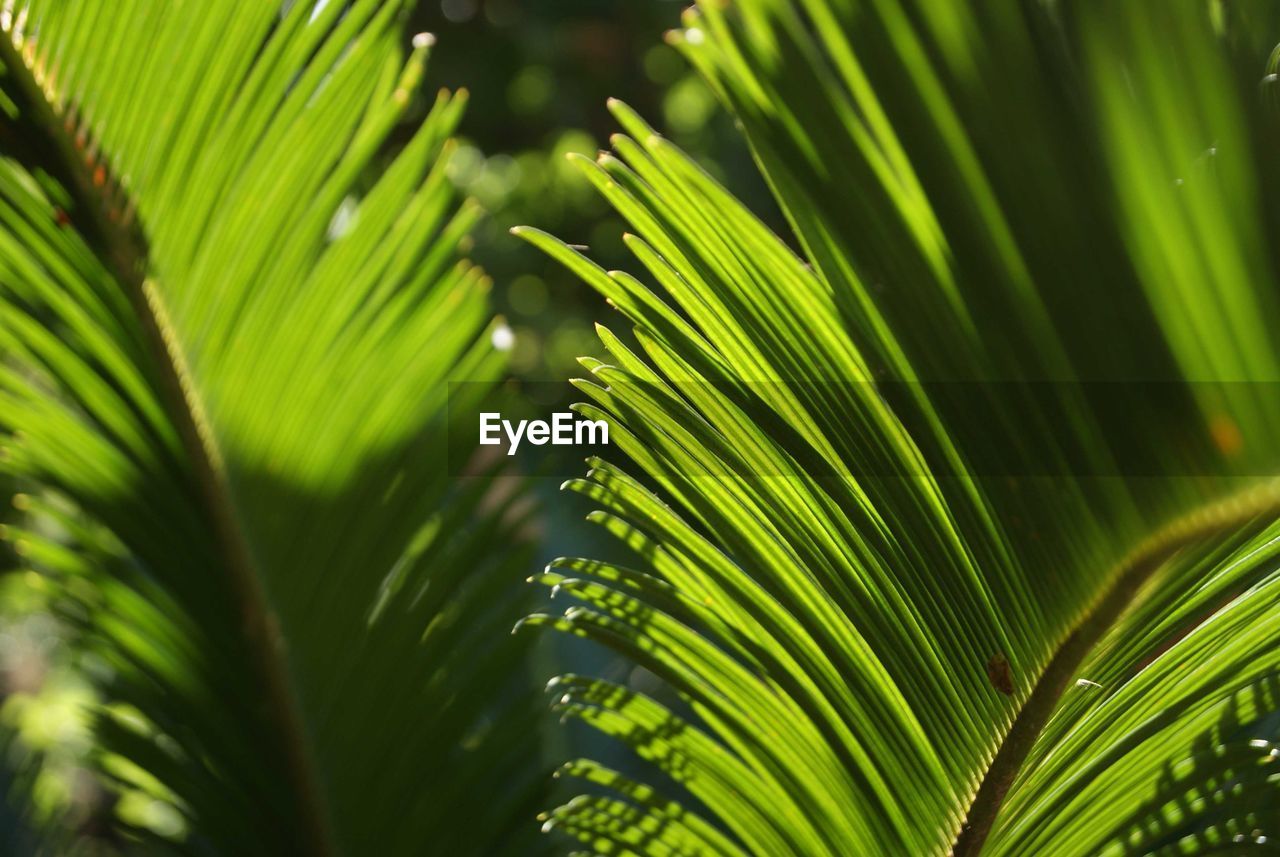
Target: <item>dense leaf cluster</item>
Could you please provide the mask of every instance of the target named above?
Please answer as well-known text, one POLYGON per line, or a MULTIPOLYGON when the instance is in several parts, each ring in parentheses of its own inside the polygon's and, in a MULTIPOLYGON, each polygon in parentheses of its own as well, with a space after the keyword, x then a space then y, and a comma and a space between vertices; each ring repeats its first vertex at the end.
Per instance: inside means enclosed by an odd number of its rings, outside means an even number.
POLYGON ((659 681, 661 691, 570 672, 551 681, 557 711, 617 742, 643 765, 577 760, 560 769, 582 793, 542 815, 544 826, 599 854, 714 855, 1260 853, 1280 843, 1280 774, 1268 719, 1280 706, 1280 483, 1275 475, 1280 414, 1280 179, 1275 66, 1280 17, 1268 3, 1071 0, 702 0, 671 37, 739 122, 790 228, 790 245, 631 109, 614 101, 613 152, 575 160, 623 220, 638 274, 606 270, 539 229, 516 230, 607 298, 631 331, 598 330, 608 359, 583 358, 582 415, 609 423, 612 452, 566 486, 596 504, 590 520, 619 542, 629 561, 566 556, 535 575, 568 609, 525 616, 528 505, 490 461, 450 478, 475 435, 449 429, 505 372, 486 298, 488 277, 459 255, 477 207, 456 202, 448 171, 464 97, 442 93, 428 110, 418 94, 430 37, 402 46, 407 0, 247 3, 234 0, 27 0, 0 6, 0 456, 21 492, 8 537, 102 667, 93 760, 103 780, 162 804, 177 824, 118 823, 122 847, 189 854, 529 854, 560 847, 532 821, 549 802, 525 632, 542 628, 597 642, 659 681))

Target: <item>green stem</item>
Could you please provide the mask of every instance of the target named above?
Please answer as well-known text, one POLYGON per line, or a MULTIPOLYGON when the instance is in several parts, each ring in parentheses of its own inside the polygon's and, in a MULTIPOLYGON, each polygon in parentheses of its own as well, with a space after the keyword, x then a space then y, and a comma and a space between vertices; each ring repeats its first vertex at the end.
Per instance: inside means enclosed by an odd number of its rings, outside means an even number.
POLYGON ((302 853, 326 857, 336 853, 315 763, 310 753, 301 708, 289 674, 283 640, 238 517, 215 440, 207 429, 200 400, 186 368, 185 359, 169 324, 161 296, 146 277, 148 254, 144 237, 121 212, 97 166, 87 162, 58 111, 49 101, 27 60, 6 32, 0 39, 0 59, 17 87, 23 117, 44 135, 56 155, 59 170, 85 221, 77 224, 92 235, 99 256, 127 294, 138 317, 157 372, 163 400, 181 438, 199 500, 211 523, 215 544, 231 581, 231 590, 256 679, 267 702, 267 727, 281 748, 296 820, 292 823, 302 853))
POLYGON ((1212 504, 1173 522, 1142 543, 1121 563, 1112 578, 1114 583, 1084 616, 1058 648, 1015 719, 981 783, 951 850, 952 857, 976 857, 980 854, 1008 792, 1027 757, 1056 708, 1058 702, 1088 654, 1130 606, 1144 584, 1182 548, 1201 541, 1233 532, 1255 521, 1280 515, 1280 483, 1273 482, 1212 504))

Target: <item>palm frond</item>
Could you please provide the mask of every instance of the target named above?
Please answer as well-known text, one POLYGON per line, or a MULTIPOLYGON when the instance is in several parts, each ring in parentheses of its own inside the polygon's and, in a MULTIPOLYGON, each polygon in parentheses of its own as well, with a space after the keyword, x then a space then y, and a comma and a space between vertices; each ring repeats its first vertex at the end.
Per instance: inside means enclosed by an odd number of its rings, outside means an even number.
POLYGON ((414 853, 433 840, 471 851, 518 839, 538 787, 536 751, 509 747, 491 718, 532 710, 519 673, 520 654, 505 632, 522 609, 510 581, 525 557, 516 496, 496 505, 483 480, 460 488, 448 479, 448 462, 466 454, 447 424, 448 381, 495 381, 503 363, 487 336, 486 277, 457 254, 476 209, 455 203, 444 171, 465 97, 442 93, 402 150, 382 169, 383 144, 415 108, 430 38, 418 38, 408 58, 401 51, 402 2, 269 3, 33 1, 3 6, 4 159, 0 161, 0 333, 5 361, 0 373, 5 466, 28 492, 22 503, 36 520, 16 543, 31 565, 65 583, 67 608, 80 618, 114 673, 100 727, 107 774, 147 786, 185 815, 191 835, 171 846, 185 853, 414 853))
POLYGON ((550 813, 547 822, 604 853, 721 853, 732 848, 755 854, 1098 853, 1156 841, 1131 836, 1146 812, 1211 834, 1179 840, 1179 854, 1211 849, 1226 833, 1279 834, 1255 809, 1274 803, 1275 777, 1247 775, 1270 758, 1247 734, 1266 708, 1280 640, 1263 619, 1275 606, 1273 539, 1280 489, 1274 477, 1280 354, 1266 326, 1279 300, 1276 247, 1275 116, 1258 94, 1267 58, 1225 4, 1002 1, 978 4, 745 0, 701 3, 674 37, 740 120, 803 252, 793 253, 692 162, 621 104, 613 107, 626 132, 585 173, 635 230, 627 242, 654 284, 603 269, 536 229, 520 231, 604 294, 632 324, 639 351, 602 329, 610 362, 587 360, 586 412, 605 419, 632 472, 602 461, 568 486, 602 507, 593 517, 634 551, 636 567, 571 558, 555 562, 540 579, 580 603, 524 622, 593 639, 631 658, 667 682, 683 709, 606 682, 571 676, 555 685, 563 711, 626 743, 704 807, 694 814, 587 762, 569 770, 618 791, 621 803, 580 799, 550 813), (1195 790, 1240 780, 1249 797, 1207 806, 1195 790), (1240 730, 1212 730, 1231 710, 1240 730))

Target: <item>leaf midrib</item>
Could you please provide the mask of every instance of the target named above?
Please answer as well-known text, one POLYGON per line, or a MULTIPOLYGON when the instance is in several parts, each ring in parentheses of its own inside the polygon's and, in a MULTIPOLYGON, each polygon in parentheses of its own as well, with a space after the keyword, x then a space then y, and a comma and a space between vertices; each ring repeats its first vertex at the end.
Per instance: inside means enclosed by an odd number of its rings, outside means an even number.
POLYGON ((124 289, 141 325, 160 382, 162 402, 179 435, 219 553, 230 580, 230 586, 248 651, 254 655, 252 667, 267 702, 266 726, 276 733, 295 809, 300 842, 306 853, 326 857, 337 853, 317 769, 308 741, 300 702, 290 676, 283 638, 237 513, 217 445, 205 421, 199 395, 186 368, 185 357, 169 323, 161 294, 146 277, 148 254, 144 237, 126 217, 108 217, 112 202, 103 191, 107 183, 95 184, 92 165, 82 158, 56 107, 48 101, 41 81, 25 55, 14 42, 14 34, 7 30, 0 38, 0 61, 10 73, 25 103, 20 105, 26 119, 43 132, 56 151, 67 187, 97 240, 94 252, 124 289))
POLYGON ((1108 578, 1114 582, 1083 616, 1057 648, 1007 732, 979 785, 949 854, 953 857, 976 857, 980 855, 1009 790, 1026 759, 1056 709, 1059 700, 1086 657, 1121 618, 1145 584, 1181 549, 1280 515, 1280 480, 1270 480, 1262 485, 1198 508, 1156 531, 1133 550, 1108 578))

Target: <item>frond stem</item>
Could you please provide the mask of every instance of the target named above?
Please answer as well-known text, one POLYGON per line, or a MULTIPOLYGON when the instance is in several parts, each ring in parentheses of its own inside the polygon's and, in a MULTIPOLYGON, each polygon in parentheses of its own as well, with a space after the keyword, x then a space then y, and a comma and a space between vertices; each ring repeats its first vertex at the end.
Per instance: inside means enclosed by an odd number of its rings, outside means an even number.
POLYGON ((14 34, 6 31, 0 39, 0 60, 11 74, 28 120, 45 134, 54 149, 68 191, 74 198, 97 244, 96 252, 124 289, 140 321, 170 418, 178 431, 202 506, 212 523, 216 545, 229 575, 241 626, 266 703, 268 725, 280 744, 296 817, 297 840, 300 853, 328 857, 337 853, 317 772, 310 750, 299 702, 288 671, 284 642, 238 517, 215 440, 207 429, 197 391, 190 381, 182 351, 169 326, 161 296, 146 277, 148 252, 144 238, 110 197, 100 167, 84 159, 57 108, 46 98, 31 51, 25 53, 14 42, 14 34))
POLYGON ((1088 654, 1129 607, 1145 583, 1181 549, 1204 540, 1227 534, 1250 524, 1280 515, 1280 482, 1271 482, 1209 505, 1172 522, 1138 545, 1116 569, 1111 587, 1099 598, 1062 642, 1032 690, 986 772, 951 849, 951 857, 977 857, 982 850, 1008 792, 1027 757, 1056 708, 1058 702, 1088 654))

